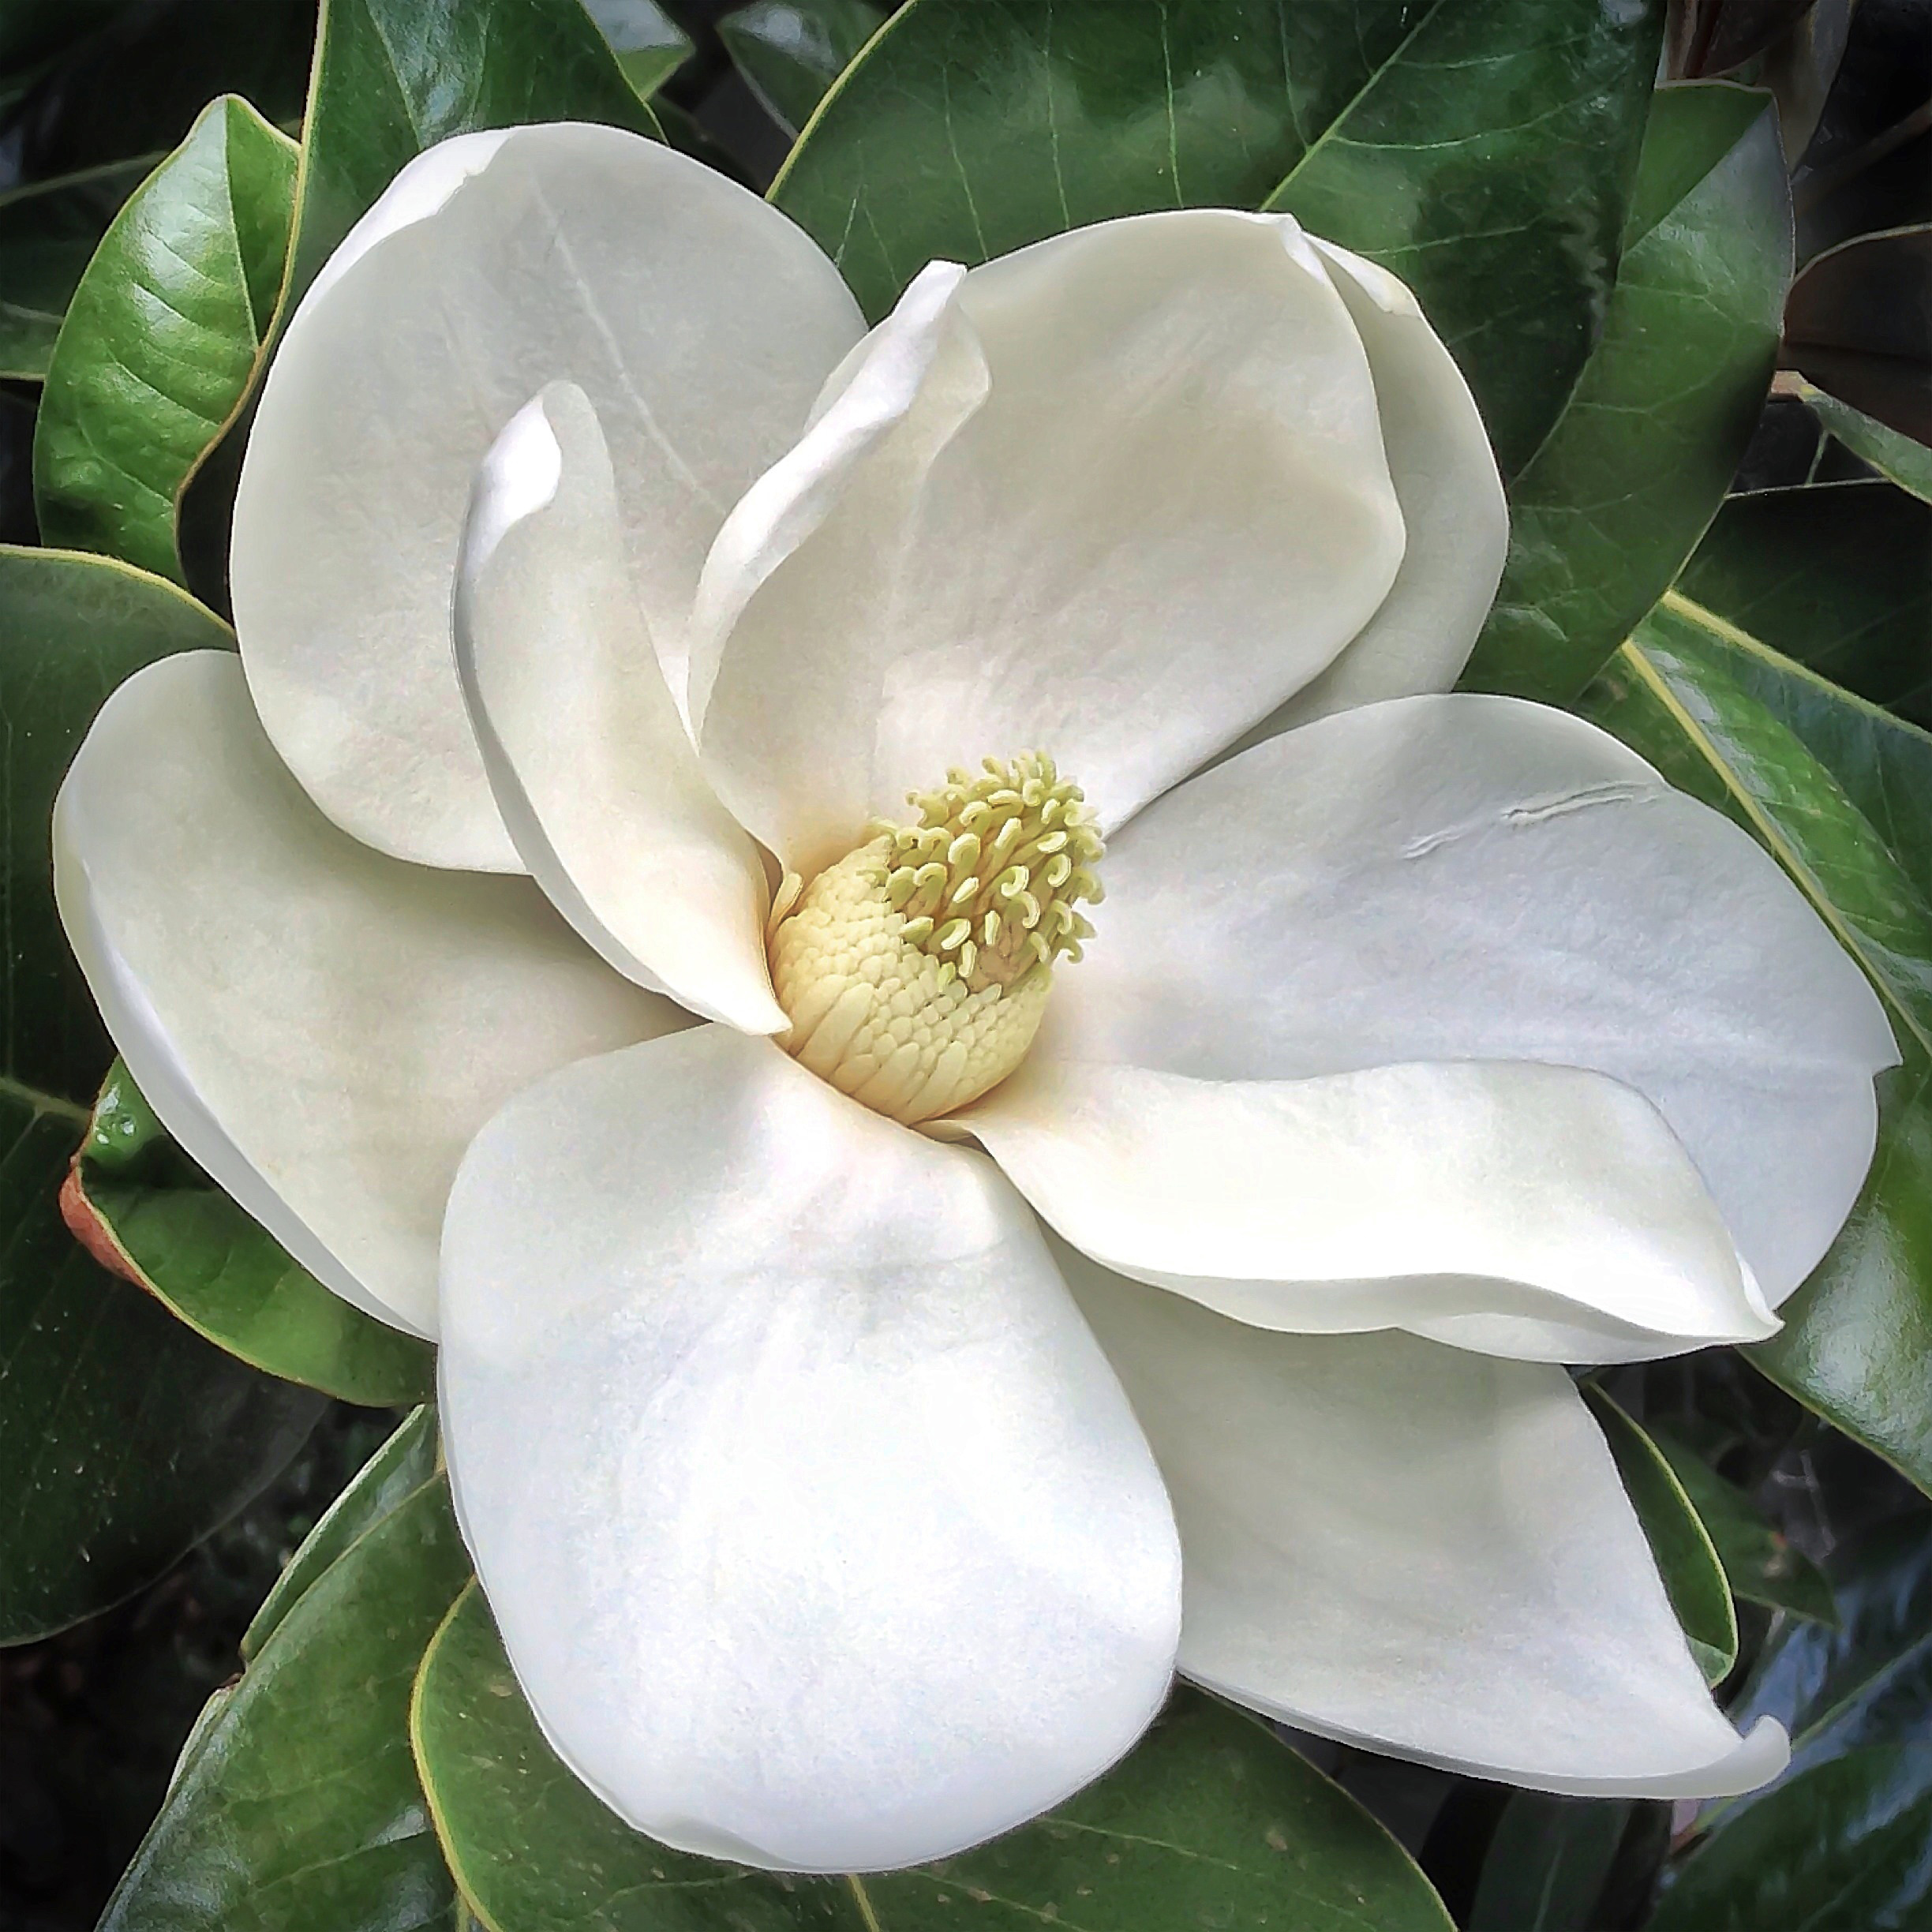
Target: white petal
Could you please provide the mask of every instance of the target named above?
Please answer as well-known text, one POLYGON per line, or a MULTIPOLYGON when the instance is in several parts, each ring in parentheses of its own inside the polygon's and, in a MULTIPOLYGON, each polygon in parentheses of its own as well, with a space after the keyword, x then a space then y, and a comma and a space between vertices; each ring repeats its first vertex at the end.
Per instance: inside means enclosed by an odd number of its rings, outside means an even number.
POLYGON ((940 1856, 1026 1819, 1095 1777, 1130 1745, 1166 1694, 1178 1627, 1180 1555, 1159 1477, 1117 1382, 1074 1307, 1025 1206, 981 1155, 935 1144, 849 1101, 764 1041, 712 1027, 571 1068, 515 1100, 476 1140, 454 1189, 444 1241, 442 1413, 460 1519, 519 1679, 560 1754, 623 1817, 658 1839, 700 1853, 782 1869, 838 1870, 900 1865, 940 1856))
POLYGON ((971 271, 930 268, 829 386, 811 430, 733 513, 707 566, 691 638, 691 707, 720 794, 752 831, 805 871, 850 847, 867 818, 985 757, 1045 748, 1114 824, 1218 750, 1327 665, 1380 605, 1401 560, 1403 524, 1384 458, 1367 355, 1319 256, 1287 218, 1196 210, 1131 218, 1067 233, 971 271))
POLYGON ((712 793, 661 668, 626 567, 612 468, 594 409, 575 384, 556 384, 513 417, 480 470, 466 531, 455 605, 457 669, 498 806, 524 864, 582 935, 618 971, 705 1015, 757 1032, 780 1032, 788 1024, 770 990, 762 938, 768 893, 761 855, 712 793))
POLYGON ((436 864, 518 869, 467 722, 451 662, 448 614, 471 474, 511 415, 550 380, 577 381, 601 410, 617 475, 628 563, 675 689, 682 687, 683 630, 706 549, 739 492, 796 438, 822 380, 863 331, 856 306, 816 245, 757 197, 665 146, 610 128, 560 123, 458 139, 410 163, 325 269, 291 320, 264 384, 237 497, 230 562, 235 614, 251 687, 269 733, 311 796, 339 824, 382 850, 436 864))
POLYGON ((1376 616, 1329 668, 1249 736, 1251 742, 1335 711, 1401 695, 1451 690, 1463 669, 1488 615, 1507 556, 1508 519, 1506 496, 1485 426, 1462 373, 1405 285, 1383 268, 1331 244, 1310 238, 1361 335, 1372 369, 1389 466, 1407 532, 1406 549, 1392 590, 1376 616))
POLYGON ((1534 1360, 1613 1361, 1769 1335, 1778 1326, 1742 1272, 1733 1244, 1693 1163, 1654 1109, 1634 1091, 1598 1074, 1519 1061, 1402 1064, 1301 1080, 1214 1081, 1144 1069, 1035 1061, 950 1124, 972 1131, 1056 1231, 1094 1259, 1137 1279, 1178 1290, 1232 1317, 1267 1328, 1332 1334, 1390 1327, 1534 1360))
POLYGON ((1167 1480, 1183 1541, 1185 1587, 1180 1665, 1196 1681, 1305 1729, 1482 1777, 1574 1795, 1717 1795, 1754 1788, 1780 1771, 1788 1754, 1784 1732, 1768 1722, 1742 1740, 1714 1706, 1674 1616, 1604 1442, 1560 1368, 1498 1361, 1398 1335, 1311 1338, 1256 1332, 1172 1294, 1110 1275, 1075 1258, 1065 1264, 1078 1298, 1125 1381, 1167 1480))
POLYGON ((1415 697, 1335 715, 1262 744, 1169 794, 1111 843, 1100 936, 1053 1001, 1037 1053, 1223 1079, 1290 1079, 1405 1061, 1515 1058, 1597 1069, 1635 1088, 1656 1105, 1694 1159, 1768 1301, 1776 1306, 1814 1266, 1855 1200, 1875 1144, 1874 1073, 1896 1058, 1884 1012, 1861 974, 1773 860, 1741 829, 1670 787, 1637 755, 1583 720, 1513 699, 1455 694, 1415 697))
POLYGON ((227 652, 178 654, 136 673, 107 701, 63 784, 53 821, 56 893, 68 934, 116 1043, 168 1131, 304 1265, 356 1305, 412 1332, 435 1333, 437 1241, 446 1193, 468 1139, 511 1093, 563 1062, 687 1024, 677 1008, 620 979, 584 949, 530 882, 427 871, 373 853, 323 819, 281 766, 250 708, 240 662, 227 652))

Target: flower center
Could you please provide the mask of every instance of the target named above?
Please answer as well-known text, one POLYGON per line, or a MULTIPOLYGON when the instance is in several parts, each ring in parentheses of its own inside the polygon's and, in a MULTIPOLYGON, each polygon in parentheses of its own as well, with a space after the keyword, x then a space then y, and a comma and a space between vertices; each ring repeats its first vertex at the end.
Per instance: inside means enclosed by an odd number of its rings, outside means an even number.
POLYGON ((987 758, 981 778, 954 769, 941 789, 908 796, 919 817, 907 826, 874 821, 865 843, 800 889, 796 875, 788 875, 773 909, 769 951, 776 996, 793 1024, 781 1043, 805 1065, 858 1100, 910 1125, 962 1106, 1002 1080, 1022 1060, 1043 1018, 1056 958, 1077 960, 1093 929, 1074 906, 1103 897, 1095 871, 1104 848, 1078 787, 1060 779, 1050 759, 1028 753, 1006 762, 987 758))

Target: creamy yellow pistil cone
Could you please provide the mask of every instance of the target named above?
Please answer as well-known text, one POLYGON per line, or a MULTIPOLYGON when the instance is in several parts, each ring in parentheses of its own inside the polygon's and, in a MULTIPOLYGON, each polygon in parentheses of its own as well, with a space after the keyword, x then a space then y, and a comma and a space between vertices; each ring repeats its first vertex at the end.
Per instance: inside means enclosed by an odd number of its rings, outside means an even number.
POLYGON ((1060 779, 1050 759, 1029 753, 1006 762, 987 758, 982 778, 955 769, 939 790, 908 796, 919 817, 903 826, 874 821, 865 843, 800 889, 788 876, 775 904, 769 952, 777 998, 792 1023, 780 1042, 805 1065, 861 1103, 910 1125, 948 1113, 983 1094, 1017 1067, 1039 1029, 1058 959, 1076 961, 1094 929, 1074 907, 1103 897, 1095 870, 1104 849, 1078 787, 1060 779))

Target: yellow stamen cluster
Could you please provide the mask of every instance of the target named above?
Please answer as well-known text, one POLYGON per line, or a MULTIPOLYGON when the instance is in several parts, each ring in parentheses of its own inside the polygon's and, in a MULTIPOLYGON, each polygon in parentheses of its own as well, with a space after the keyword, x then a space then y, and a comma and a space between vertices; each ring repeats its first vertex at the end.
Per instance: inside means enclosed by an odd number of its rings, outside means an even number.
POLYGON ((1060 779, 1051 759, 1030 753, 1007 762, 987 758, 980 778, 956 769, 938 791, 908 796, 919 817, 908 826, 874 822, 866 842, 804 887, 789 878, 775 908, 769 953, 777 997, 793 1023, 782 1043, 806 1065, 858 1100, 909 1125, 951 1111, 983 1093, 1014 1070, 1032 1041, 1043 1013, 1056 959, 1078 960, 1093 927, 1075 907, 1103 897, 1095 870, 1104 848, 1078 787, 1060 779))

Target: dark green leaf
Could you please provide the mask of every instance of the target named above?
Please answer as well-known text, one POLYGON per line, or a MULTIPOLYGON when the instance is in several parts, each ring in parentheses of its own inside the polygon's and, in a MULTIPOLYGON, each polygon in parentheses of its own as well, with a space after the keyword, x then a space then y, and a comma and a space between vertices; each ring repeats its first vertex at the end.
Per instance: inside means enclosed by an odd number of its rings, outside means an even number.
POLYGON ((694 43, 683 29, 653 0, 586 0, 586 8, 616 54, 620 68, 639 96, 649 97, 691 55, 694 43))
POLYGON ((16 190, 0 197, 0 379, 31 380, 43 376, 69 300, 113 217, 160 158, 153 156, 115 163, 16 190))
POLYGON ((6 871, 0 887, 0 919, 7 936, 3 1005, 0 1005, 0 1073, 74 1104, 77 1119, 90 1103, 113 1051, 59 927, 51 892, 49 831, 54 797, 71 758, 102 702, 132 671, 182 649, 233 647, 232 633, 208 612, 173 585, 120 564, 95 557, 0 545, 0 711, 9 747, 5 769, 6 871))
POLYGON ((1815 413, 1826 430, 1858 457, 1922 500, 1932 502, 1932 447, 1903 434, 1799 379, 1799 393, 1815 413))
POLYGON ((135 3, 135 0, 13 0, 0 13, 0 67, 9 70, 42 58, 89 33, 135 3))
POLYGON ((474 1588, 458 1603, 424 1661, 410 1723, 418 1763, 452 1870, 480 1919, 508 1932, 919 1932, 957 1923, 964 1910, 980 1926, 1019 1929, 1058 1922, 1084 1932, 1167 1932, 1182 1926, 1265 1927, 1283 1932, 1449 1932, 1449 1919, 1413 1866, 1372 1820, 1257 1721, 1185 1689, 1136 1751, 1099 1782, 1029 1826, 941 1864, 858 1879, 800 1880, 745 1871, 671 1851, 628 1829, 567 1770, 546 1744, 519 1693, 481 1593, 474 1588))
POLYGON ((1586 1382, 1580 1387, 1584 1400, 1604 1432, 1625 1488, 1648 1540, 1673 1609, 1706 1681, 1715 1685, 1728 1676, 1737 1658, 1738 1633, 1731 1589, 1710 1537, 1670 1465, 1645 1431, 1599 1387, 1586 1382))
MULTIPOLYGON (((1758 492, 1728 502, 1683 574, 1679 587, 1685 594, 1764 643, 1871 700, 1923 724, 1932 724, 1932 506, 1882 482, 1860 482, 1758 492)), ((1900 840, 1893 848, 1904 858, 1919 841, 1900 840)))
POLYGON ((1923 1932, 1932 1907, 1932 1753, 1921 1743, 1866 1750, 1816 1767, 1712 1833, 1665 1893, 1646 1932, 1923 1932))
POLYGON ((425 1814, 408 1745, 409 1690, 427 1642, 469 1572, 443 1481, 418 1489, 348 1550, 297 1603, 213 1720, 107 1908, 100 1932, 414 1932, 414 1928, 454 1929, 459 1909, 425 1814))
POLYGON ((755 3, 728 15, 718 22, 719 36, 748 84, 777 120, 794 134, 803 128, 832 84, 886 19, 886 10, 870 0, 754 0, 755 3))
POLYGON ((1779 1532, 1744 1491, 1728 1481, 1687 1444, 1660 1427, 1651 1431, 1656 1446, 1665 1458, 1709 1534, 1735 1596, 1829 1626, 1838 1621, 1829 1585, 1816 1567, 1779 1532))
POLYGON ((1807 1406, 1895 1464, 1923 1486, 1932 1486, 1932 916, 1924 897, 1840 782, 1792 729, 1745 689, 1738 676, 1777 669, 1773 656, 1674 592, 1642 623, 1585 697, 1581 708, 1653 762, 1673 783, 1735 818, 1769 850, 1873 982, 1891 1017, 1905 1064, 1880 1080, 1880 1140, 1865 1189, 1845 1226, 1812 1278, 1780 1310, 1787 1326, 1777 1337, 1748 1351, 1752 1361, 1807 1406))
POLYGON ((879 316, 930 258, 977 262, 1069 227, 1131 212, 1179 205, 1286 206, 1318 233, 1376 257, 1410 281, 1470 373, 1507 463, 1524 460, 1552 422, 1589 352, 1613 270, 1657 47, 1657 12, 1642 4, 1607 9, 1587 0, 1368 0, 1346 9, 1256 0, 911 0, 829 92, 771 193, 835 256, 869 315, 879 316))
POLYGON ((1466 1932, 1587 1932, 1631 1810, 1629 1801, 1591 1801, 1519 1791, 1511 1795, 1485 1855, 1466 1932))
POLYGON ((0 1644, 27 1641, 92 1616, 150 1582, 249 1501, 290 1462, 321 1413, 320 1395, 260 1376, 191 1333, 144 1294, 99 1268, 63 1226, 58 1200, 69 1152, 84 1120, 81 1110, 8 1081, 0 1092, 0 1225, 8 1231, 0 1259, 0 1644))
POLYGON ((1720 504, 1756 423, 1772 370, 1789 259, 1788 201, 1773 112, 1765 96, 1717 82, 1663 89, 1656 96, 1637 182, 1630 232, 1601 341, 1550 437, 1511 486, 1511 550, 1497 598, 1465 678, 1471 686, 1563 702, 1574 697, 1671 582, 1720 504))
POLYGON ((299 1600, 350 1547, 438 1473, 440 1447, 435 1410, 426 1404, 414 1410, 350 1482, 288 1562, 240 1639, 243 1660, 251 1662, 299 1600))
POLYGON ((1812 259, 1792 286, 1786 313, 1786 359, 1810 380, 1859 411, 1921 443, 1932 442, 1932 223, 1855 238, 1812 259))
POLYGON ((213 1183, 168 1136, 118 1061, 104 1084, 75 1163, 68 1200, 69 1216, 84 1218, 96 1252, 111 1252, 122 1267, 198 1332, 253 1366, 365 1406, 394 1406, 428 1399, 434 1391, 434 1349, 429 1343, 388 1327, 350 1305, 297 1264, 264 1229, 213 1183))
POLYGON ((286 261, 294 178, 295 145, 232 95, 210 104, 187 137, 117 215, 75 291, 47 370, 35 444, 36 497, 42 534, 48 543, 114 556, 185 582, 176 536, 176 511, 188 479, 247 392, 266 335, 286 261))

